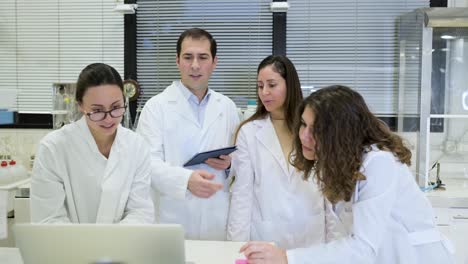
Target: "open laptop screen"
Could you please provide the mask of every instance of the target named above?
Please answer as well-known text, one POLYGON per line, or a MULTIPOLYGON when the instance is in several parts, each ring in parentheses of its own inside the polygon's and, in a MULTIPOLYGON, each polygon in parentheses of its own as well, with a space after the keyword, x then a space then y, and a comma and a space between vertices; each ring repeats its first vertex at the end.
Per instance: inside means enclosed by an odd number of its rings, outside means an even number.
POLYGON ((184 233, 181 226, 173 224, 139 225, 97 224, 17 224, 14 228, 17 248, 19 248, 25 264, 98 264, 116 264, 185 264, 184 245, 184 233))

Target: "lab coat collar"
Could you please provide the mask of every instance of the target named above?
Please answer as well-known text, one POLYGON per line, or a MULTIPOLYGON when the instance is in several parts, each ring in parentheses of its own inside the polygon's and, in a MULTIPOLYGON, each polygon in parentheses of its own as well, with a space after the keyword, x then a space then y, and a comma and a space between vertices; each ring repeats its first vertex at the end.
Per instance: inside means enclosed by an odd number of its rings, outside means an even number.
POLYGON ((120 161, 121 162, 126 162, 121 159, 130 154, 127 150, 123 149, 125 145, 124 142, 126 140, 125 135, 126 129, 119 124, 117 128, 117 133, 111 148, 104 173, 101 186, 102 190, 101 194, 99 207, 97 212, 96 223, 114 223, 114 215, 118 215, 117 212, 120 200, 122 187, 127 181, 127 177, 131 176, 118 171, 120 161))
POLYGON ((86 121, 86 117, 83 115, 77 122, 76 120, 76 125, 77 125, 81 133, 83 138, 88 145, 91 150, 96 154, 101 154, 98 148, 94 138, 88 126, 86 121))
POLYGON ((175 81, 164 91, 167 92, 167 97, 168 109, 169 111, 178 113, 182 117, 187 120, 191 122, 195 125, 199 126, 198 122, 194 115, 193 111, 192 111, 188 101, 184 95, 181 89, 186 89, 180 81, 175 81))
MULTIPOLYGON (((125 183, 125 177, 129 176, 116 171, 118 163, 120 162, 122 143, 125 137, 125 129, 119 124, 117 128, 117 133, 113 143, 111 149, 104 173, 102 176, 101 185, 102 191, 100 199, 100 203, 98 208, 96 222, 99 223, 113 223, 114 219, 113 218, 117 209, 120 195, 119 188, 117 187, 125 183)), ((96 156, 104 158, 100 152, 87 124, 84 116, 80 119, 76 123, 79 128, 84 139, 96 156)))
MULTIPOLYGON (((125 139, 124 130, 126 129, 119 124, 117 128, 116 135, 110 151, 109 156, 107 160, 107 165, 104 173, 102 182, 104 183, 110 179, 110 176, 114 174, 114 170, 116 169, 119 162, 121 162, 120 157, 121 157, 121 153, 126 153, 124 149, 123 151, 122 149, 124 145, 123 142, 125 139)), ((115 181, 116 177, 113 177, 114 181, 115 181)))
POLYGON ((213 91, 212 90, 205 112, 205 116, 203 125, 204 133, 206 133, 209 129, 215 122, 216 120, 226 114, 225 112, 225 108, 222 104, 221 96, 213 91))
POLYGON ((205 112, 204 123, 200 125, 194 115, 193 111, 190 106, 188 102, 181 89, 188 89, 179 81, 174 81, 173 84, 166 89, 167 93, 167 98, 168 106, 169 110, 173 111, 177 113, 184 118, 191 122, 198 127, 202 128, 206 131, 213 123, 218 117, 224 115, 220 96, 214 91, 209 89, 206 96, 209 94, 210 97, 207 104, 205 112))
POLYGON ((289 175, 289 180, 291 180, 291 176, 294 172, 294 167, 290 166, 288 171, 289 162, 284 157, 280 143, 275 131, 273 124, 272 125, 270 114, 266 118, 253 121, 255 125, 259 127, 257 131, 256 136, 257 140, 263 144, 266 149, 270 152, 282 169, 285 175, 289 175))
MULTIPOLYGON (((176 87, 180 90, 183 96, 187 101, 191 101, 192 100, 197 102, 198 104, 198 97, 194 94, 180 81, 177 81, 173 83, 177 83, 176 87)), ((207 92, 200 103, 207 103, 211 95, 211 89, 208 89, 207 92)))
MULTIPOLYGON (((85 140, 89 147, 93 152, 102 156, 98 148, 95 140, 86 122, 86 118, 87 117, 83 116, 77 121, 76 120, 76 124, 80 130, 84 140, 85 140)), ((117 133, 111 148, 111 153, 115 151, 120 151, 120 143, 118 143, 122 140, 118 140, 122 137, 122 127, 120 123, 117 128, 117 133)))

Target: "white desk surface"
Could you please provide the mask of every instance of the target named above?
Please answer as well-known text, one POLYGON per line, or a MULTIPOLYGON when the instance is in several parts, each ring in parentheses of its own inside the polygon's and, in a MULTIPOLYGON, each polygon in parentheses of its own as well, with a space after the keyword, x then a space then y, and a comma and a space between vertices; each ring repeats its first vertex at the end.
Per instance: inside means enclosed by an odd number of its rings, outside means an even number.
POLYGON ((199 264, 234 264, 236 259, 243 258, 243 254, 238 254, 240 247, 246 243, 244 242, 218 241, 207 241, 189 240, 185 241, 186 262, 192 264, 192 263, 199 264))
POLYGON ((442 181, 444 182, 446 189, 442 190, 437 189, 426 192, 426 195, 430 201, 433 207, 468 207, 468 179, 446 179, 442 181))
POLYGON ((0 263, 9 264, 23 264, 23 261, 21 257, 20 252, 18 248, 12 248, 0 247, 0 263))
MULTIPOLYGON (((185 242, 186 262, 192 264, 234 264, 235 260, 243 257, 238 252, 240 248, 245 242, 216 241, 204 241, 186 240, 185 242)), ((19 249, 17 248, 8 248, 0 247, 0 263, 5 264, 23 264, 19 249)))

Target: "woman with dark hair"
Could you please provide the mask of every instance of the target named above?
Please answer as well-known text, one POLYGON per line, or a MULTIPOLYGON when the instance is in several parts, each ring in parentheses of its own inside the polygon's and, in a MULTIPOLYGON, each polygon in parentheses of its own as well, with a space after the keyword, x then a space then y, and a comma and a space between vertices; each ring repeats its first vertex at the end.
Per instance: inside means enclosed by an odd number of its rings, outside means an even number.
POLYGON ((302 170, 306 179, 314 178, 318 182, 327 201, 326 223, 335 223, 344 232, 344 236, 328 243, 305 248, 292 249, 287 251, 265 243, 250 242, 241 248, 251 263, 375 263, 383 264, 414 263, 453 263, 450 244, 436 228, 430 203, 419 189, 409 169, 411 153, 404 145, 401 138, 392 132, 370 112, 361 95, 348 87, 336 85, 321 89, 307 97, 298 110, 302 120, 296 125, 294 166, 302 170))
POLYGON ((76 101, 84 117, 79 120, 50 133, 41 140, 33 167, 31 189, 31 221, 37 223, 154 223, 154 211, 150 193, 150 170, 149 151, 141 137, 120 125, 125 109, 122 80, 118 72, 110 66, 102 63, 87 65, 80 74, 77 82, 76 101))
POLYGON ((289 158, 293 145, 293 128, 296 109, 302 101, 302 94, 299 80, 295 67, 289 59, 283 56, 269 56, 260 63, 257 72, 258 76, 257 87, 258 92, 256 113, 241 124, 236 134, 236 142, 238 149, 233 155, 232 167, 235 177, 235 181, 232 188, 231 204, 228 221, 228 240, 242 241, 255 240, 274 242, 281 247, 290 248, 306 246, 323 241, 324 227, 324 201, 317 186, 312 180, 303 181, 303 174, 290 165, 289 158))

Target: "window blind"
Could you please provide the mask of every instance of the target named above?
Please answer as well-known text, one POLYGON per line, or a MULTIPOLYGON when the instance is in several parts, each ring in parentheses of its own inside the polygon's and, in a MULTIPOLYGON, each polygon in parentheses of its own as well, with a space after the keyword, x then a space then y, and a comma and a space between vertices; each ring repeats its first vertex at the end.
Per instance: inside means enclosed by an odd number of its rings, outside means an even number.
POLYGON ((392 1, 374 0, 332 0, 328 1, 306 0, 289 0, 290 6, 287 19, 287 55, 294 62, 299 74, 302 87, 310 87, 315 89, 334 84, 342 84, 352 87, 362 94, 373 112, 382 116, 394 116, 397 108, 398 90, 398 63, 399 55, 398 44, 397 19, 399 15, 423 7, 429 7, 429 0, 396 0, 392 1))
POLYGON ((8 21, 4 30, 8 33, 4 39, 3 31, 0 42, 2 54, 8 53, 6 64, 2 65, 0 76, 11 76, 8 80, 17 92, 17 107, 20 112, 50 112, 52 108, 52 84, 60 82, 75 83, 80 72, 86 65, 95 62, 107 63, 115 67, 123 76, 124 34, 123 16, 112 11, 116 2, 112 0, 83 0, 79 1, 65 0, 6 0, 10 10, 1 9, 2 15, 6 12, 8 21))
POLYGON ((179 36, 184 30, 194 27, 200 27, 211 33, 218 43, 218 64, 210 80, 209 87, 228 96, 235 101, 238 106, 245 106, 247 98, 256 98, 256 70, 259 63, 263 58, 271 54, 272 48, 272 14, 269 9, 270 0, 243 0, 239 1, 219 0, 202 1, 188 0, 181 1, 163 0, 139 0, 137 15, 137 76, 143 92, 139 99, 139 103, 141 106, 150 98, 160 92, 180 77, 176 64, 176 43, 179 36))
POLYGON ((3 94, 7 94, 7 98, 0 98, 0 108, 5 107, 12 109, 17 109, 16 93, 17 91, 17 66, 16 47, 17 43, 16 36, 16 18, 14 10, 15 10, 15 0, 3 0, 1 5, 0 12, 0 73, 1 85, 0 90, 3 94))

